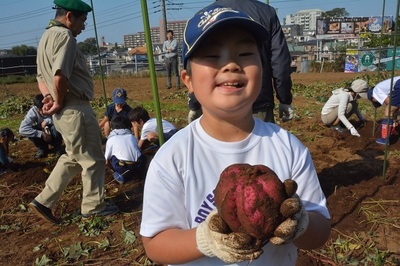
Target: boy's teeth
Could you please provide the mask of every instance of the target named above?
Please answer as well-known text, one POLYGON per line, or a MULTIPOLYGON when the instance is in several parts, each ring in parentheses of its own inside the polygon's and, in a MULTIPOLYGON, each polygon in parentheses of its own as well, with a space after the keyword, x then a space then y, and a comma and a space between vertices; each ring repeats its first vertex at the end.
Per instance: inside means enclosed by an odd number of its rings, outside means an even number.
POLYGON ((238 83, 225 83, 226 86, 237 86, 240 84, 238 83))

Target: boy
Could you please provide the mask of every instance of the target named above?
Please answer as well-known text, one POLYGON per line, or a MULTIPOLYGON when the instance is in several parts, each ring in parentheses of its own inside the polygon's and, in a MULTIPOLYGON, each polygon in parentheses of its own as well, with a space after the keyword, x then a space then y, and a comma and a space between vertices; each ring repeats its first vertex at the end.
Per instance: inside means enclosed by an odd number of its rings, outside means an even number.
POLYGON ((357 99, 361 97, 367 99, 368 84, 365 80, 357 79, 352 82, 350 88, 340 88, 333 91, 331 96, 328 100, 323 107, 321 111, 321 119, 324 125, 331 127, 341 133, 347 132, 348 129, 353 136, 361 137, 360 135, 355 127, 347 120, 351 115, 355 113, 362 125, 366 122, 358 107, 357 99), (346 128, 342 127, 339 123, 343 124, 346 128))
MULTIPOLYGON (((138 145, 141 150, 145 146, 151 143, 158 145, 158 137, 157 122, 155 118, 150 118, 149 114, 148 114, 147 110, 140 106, 138 106, 130 111, 129 115, 129 119, 132 123, 133 129, 134 127, 134 132, 141 132, 140 136, 141 137, 137 136, 138 140, 139 138, 138 145)), ((172 137, 177 131, 176 127, 172 124, 166 120, 162 120, 162 123, 164 135, 164 140, 166 141, 172 137)))
POLYGON ((8 156, 10 155, 9 148, 9 142, 13 140, 14 138, 14 133, 8 128, 1 128, 0 131, 0 175, 1 175, 13 169, 12 168, 13 160, 8 156))
POLYGON ((114 171, 113 176, 116 181, 122 184, 144 166, 146 162, 145 156, 141 154, 137 140, 132 134, 131 130, 132 124, 128 118, 121 116, 116 116, 111 121, 111 126, 112 130, 108 137, 108 140, 106 144, 105 155, 106 163, 109 164, 114 171))
POLYGON ((260 44, 269 34, 267 30, 244 13, 217 5, 213 5, 203 12, 199 12, 187 22, 184 34, 183 61, 184 68, 180 76, 189 90, 194 92, 203 109, 203 115, 178 132, 175 136, 163 145, 155 155, 149 167, 145 183, 142 223, 140 231, 147 256, 155 262, 162 264, 208 265, 225 265, 230 262, 239 265, 270 265, 296 265, 297 248, 308 249, 317 248, 325 243, 330 234, 329 213, 326 206, 326 200, 320 186, 308 149, 293 135, 274 124, 265 122, 252 117, 252 105, 259 93, 262 82, 262 65, 260 53, 260 44), (209 227, 209 220, 217 215, 210 212, 215 209, 213 192, 218 182, 220 173, 228 166, 234 163, 262 164, 270 167, 282 180, 290 178, 298 183, 298 193, 307 212, 297 221, 297 225, 306 225, 307 216, 309 220, 308 227, 292 226, 292 241, 286 240, 278 246, 268 242, 262 248, 257 242, 241 243, 236 233, 225 234, 214 231, 209 227))
POLYGON ((128 112, 132 109, 126 102, 127 97, 127 93, 125 89, 121 88, 115 88, 112 94, 113 103, 107 106, 107 107, 104 118, 102 120, 99 124, 99 127, 104 130, 103 131, 104 134, 107 138, 110 133, 111 129, 110 128, 110 122, 112 118, 118 115, 125 116, 123 117, 128 117, 128 112))
POLYGON ((399 112, 400 106, 400 76, 397 76, 392 79, 392 78, 387 79, 378 83, 374 88, 369 90, 367 94, 368 99, 371 101, 375 108, 379 108, 381 106, 385 104, 386 105, 384 113, 385 117, 388 117, 390 113, 390 120, 384 119, 381 125, 381 137, 375 141, 379 144, 386 144, 386 137, 389 137, 389 143, 390 141, 390 136, 399 133, 395 130, 398 125, 397 117, 399 112), (390 93, 392 90, 391 99, 390 98, 390 93))
POLYGON ((20 135, 30 138, 28 139, 33 142, 33 143, 37 149, 37 154, 36 152, 35 158, 42 158, 47 157, 49 150, 49 145, 53 146, 57 156, 59 156, 65 152, 62 146, 62 137, 60 133, 56 130, 53 124, 51 116, 44 115, 43 112, 43 102, 42 102, 44 98, 42 94, 36 94, 33 99, 34 105, 27 113, 22 121, 20 125, 19 130, 20 135))

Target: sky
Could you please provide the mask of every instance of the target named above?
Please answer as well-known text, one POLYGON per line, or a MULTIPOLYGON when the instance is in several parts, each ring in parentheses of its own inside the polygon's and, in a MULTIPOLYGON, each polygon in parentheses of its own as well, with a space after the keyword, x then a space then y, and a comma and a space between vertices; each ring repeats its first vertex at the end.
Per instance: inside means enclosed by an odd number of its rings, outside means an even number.
MULTIPOLYGON (((44 30, 50 19, 54 18, 55 11, 51 8, 55 5, 52 0, 0 0, 0 49, 10 49, 14 46, 23 45, 36 47, 44 30)), ((94 13, 88 13, 88 24, 85 30, 77 37, 77 41, 81 42, 88 38, 96 36, 93 20, 93 14, 96 22, 97 36, 100 40, 103 35, 106 42, 123 44, 123 35, 144 31, 141 4, 141 0, 83 0, 89 4, 93 3, 94 13)), ((290 0, 269 0, 269 4, 276 8, 281 22, 286 15, 293 14, 300 10, 309 9, 319 9, 327 11, 337 8, 345 8, 350 15, 355 17, 366 16, 382 16, 383 4, 385 2, 384 16, 396 16, 397 1, 393 0, 290 0)), ((195 12, 213 2, 215 0, 165 0, 167 9, 166 16, 168 21, 189 19, 195 12)), ((162 16, 161 9, 161 0, 146 0, 150 27, 157 27, 162 16)))

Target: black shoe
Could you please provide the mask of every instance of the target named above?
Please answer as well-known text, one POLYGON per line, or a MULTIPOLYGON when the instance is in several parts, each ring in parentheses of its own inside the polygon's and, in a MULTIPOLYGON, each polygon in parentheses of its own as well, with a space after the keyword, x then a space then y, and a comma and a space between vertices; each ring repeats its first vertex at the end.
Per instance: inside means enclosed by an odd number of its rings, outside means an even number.
POLYGON ((344 128, 338 125, 334 126, 331 127, 331 128, 341 133, 344 133, 348 131, 347 128, 344 128))
POLYGON ((167 86, 167 89, 171 89, 173 87, 171 86, 167 86))
POLYGON ((54 224, 60 224, 60 220, 53 216, 51 209, 48 208, 38 202, 34 199, 29 205, 30 208, 37 214, 46 220, 54 224))
POLYGON ((55 155, 56 157, 60 157, 62 155, 66 153, 64 148, 60 147, 61 148, 56 148, 55 151, 55 155))
POLYGON ((111 202, 106 202, 106 208, 103 210, 99 212, 86 214, 81 214, 83 219, 87 219, 93 217, 99 217, 111 215, 117 213, 119 210, 118 206, 111 202))
POLYGON ((47 152, 43 151, 44 150, 39 150, 34 157, 35 158, 43 158, 47 157, 47 152))

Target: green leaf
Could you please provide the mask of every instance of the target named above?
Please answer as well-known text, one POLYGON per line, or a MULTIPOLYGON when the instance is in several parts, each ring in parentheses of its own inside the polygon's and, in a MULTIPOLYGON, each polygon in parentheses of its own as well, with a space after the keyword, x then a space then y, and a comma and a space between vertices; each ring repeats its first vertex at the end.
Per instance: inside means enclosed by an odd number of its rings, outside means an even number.
POLYGON ((40 266, 44 266, 49 265, 49 264, 52 260, 46 257, 48 256, 44 255, 39 259, 40 258, 36 258, 35 263, 35 265, 40 266))
POLYGON ((134 232, 130 230, 131 231, 129 231, 125 229, 123 224, 122 223, 122 228, 121 232, 122 238, 123 238, 125 243, 132 244, 136 241, 137 237, 135 236, 134 232))

